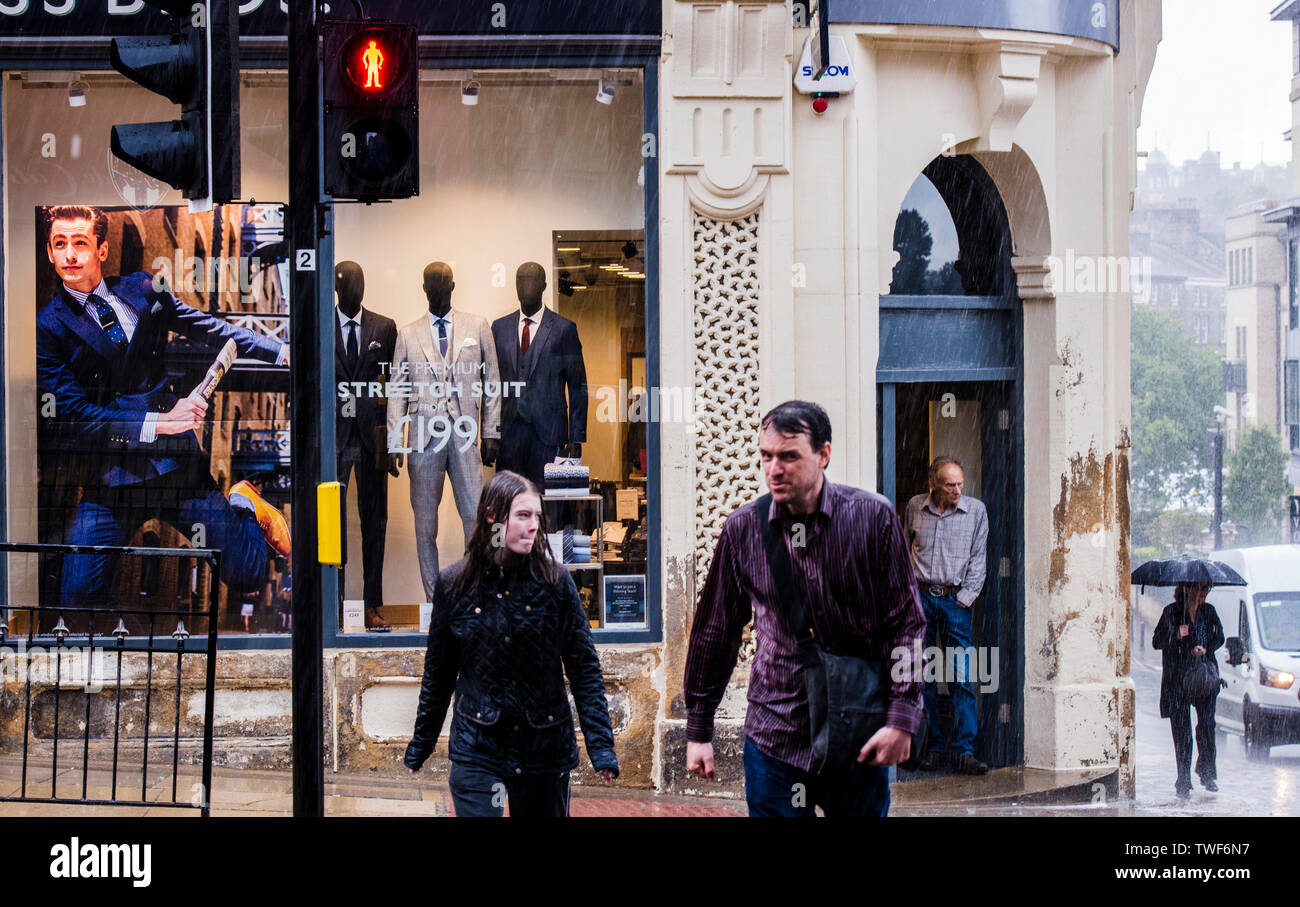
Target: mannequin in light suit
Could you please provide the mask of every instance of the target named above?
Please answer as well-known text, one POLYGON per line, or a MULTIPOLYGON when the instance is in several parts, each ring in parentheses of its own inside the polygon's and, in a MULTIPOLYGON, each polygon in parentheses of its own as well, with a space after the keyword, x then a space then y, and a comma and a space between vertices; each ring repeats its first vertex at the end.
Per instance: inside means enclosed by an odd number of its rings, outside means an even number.
POLYGON ((405 457, 410 470, 410 496, 415 518, 417 551, 426 600, 431 601, 439 569, 437 541, 439 508, 445 479, 450 476, 454 500, 463 525, 466 544, 472 534, 482 487, 482 465, 495 463, 500 432, 501 394, 474 394, 474 385, 499 383, 498 363, 491 331, 485 318, 452 309, 451 298, 455 286, 450 266, 434 261, 424 269, 423 286, 429 313, 399 330, 393 361, 394 378, 412 383, 411 397, 389 396, 387 413, 390 474, 399 475, 405 457), (469 444, 451 429, 461 417, 472 419, 478 431, 469 444), (440 449, 437 435, 450 435, 440 449))

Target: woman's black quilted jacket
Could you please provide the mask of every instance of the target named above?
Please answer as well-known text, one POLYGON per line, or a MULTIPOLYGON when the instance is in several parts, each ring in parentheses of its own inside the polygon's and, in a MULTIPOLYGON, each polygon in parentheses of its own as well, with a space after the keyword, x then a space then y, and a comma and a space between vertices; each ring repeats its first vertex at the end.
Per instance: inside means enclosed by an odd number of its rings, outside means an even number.
POLYGON ((563 676, 567 673, 589 757, 596 769, 619 772, 602 674, 585 612, 572 579, 564 573, 562 590, 546 586, 522 571, 489 567, 478 593, 450 598, 449 590, 464 564, 463 560, 442 572, 436 585, 415 729, 404 760, 410 769, 419 769, 434 749, 454 688, 455 706, 448 752, 452 761, 479 765, 505 777, 572 770, 579 765, 576 738, 563 676))

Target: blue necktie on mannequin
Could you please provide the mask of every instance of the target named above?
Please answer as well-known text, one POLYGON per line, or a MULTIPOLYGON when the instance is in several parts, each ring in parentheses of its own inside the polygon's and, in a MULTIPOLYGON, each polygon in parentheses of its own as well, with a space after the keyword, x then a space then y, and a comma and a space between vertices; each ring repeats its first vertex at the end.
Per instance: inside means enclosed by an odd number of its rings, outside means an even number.
POLYGON ((446 358, 448 351, 448 340, 446 331, 447 319, 443 318, 437 319, 439 343, 440 352, 443 358, 446 358))
POLYGON ((101 297, 93 293, 88 296, 88 300, 94 305, 97 314, 98 322, 109 338, 124 351, 130 343, 116 314, 110 305, 101 297))

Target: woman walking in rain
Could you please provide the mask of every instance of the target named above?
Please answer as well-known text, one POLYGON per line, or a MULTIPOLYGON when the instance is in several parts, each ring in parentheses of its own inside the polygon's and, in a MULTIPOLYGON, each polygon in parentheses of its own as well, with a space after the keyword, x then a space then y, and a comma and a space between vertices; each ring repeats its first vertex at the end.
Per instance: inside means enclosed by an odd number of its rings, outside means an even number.
POLYGON ((508 797, 511 816, 568 816, 571 772, 580 763, 564 679, 567 673, 589 757, 606 785, 619 774, 602 675, 586 614, 572 578, 556 561, 545 539, 545 522, 538 488, 516 472, 497 472, 482 492, 474 531, 463 559, 440 573, 435 589, 426 658, 414 733, 403 761, 414 774, 434 750, 454 688, 455 702, 449 745, 451 768, 449 784, 457 816, 501 816, 508 797))
POLYGON ((1184 800, 1190 797, 1193 736, 1190 709, 1196 707, 1195 739, 1197 753, 1196 771, 1202 786, 1209 791, 1216 791, 1215 708, 1220 686, 1216 652, 1225 642, 1222 627, 1214 606, 1205 601, 1210 585, 1202 582, 1180 582, 1175 586, 1174 601, 1165 607, 1153 635, 1152 647, 1162 651, 1160 716, 1170 718, 1177 766, 1176 795, 1184 800))

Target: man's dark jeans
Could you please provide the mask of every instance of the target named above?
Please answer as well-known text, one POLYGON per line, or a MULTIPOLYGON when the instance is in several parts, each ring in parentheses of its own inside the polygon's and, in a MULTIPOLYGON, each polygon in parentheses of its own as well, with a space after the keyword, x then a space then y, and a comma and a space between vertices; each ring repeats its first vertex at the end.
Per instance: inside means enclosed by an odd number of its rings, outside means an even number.
POLYGON ((802 770, 763 753, 746 737, 743 754, 746 785, 746 797, 750 817, 815 817, 815 806, 821 806, 825 816, 883 817, 887 815, 890 803, 888 768, 863 763, 841 777, 819 776, 802 770))
POLYGON ((501 817, 508 801, 511 817, 567 817, 569 813, 570 785, 569 772, 551 773, 503 777, 490 770, 472 764, 452 762, 449 781, 456 817, 501 817))

